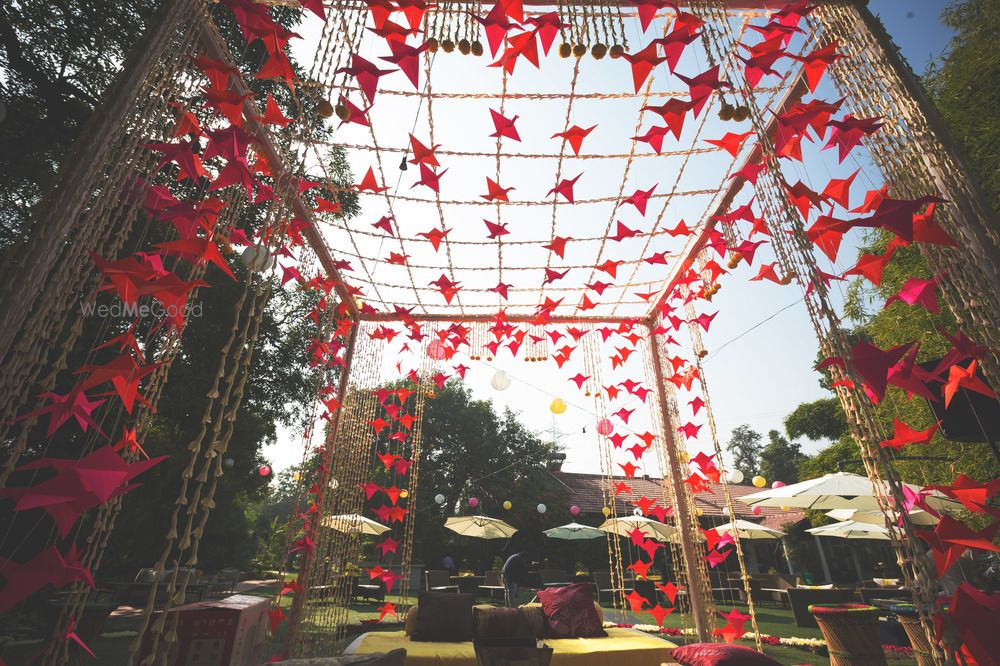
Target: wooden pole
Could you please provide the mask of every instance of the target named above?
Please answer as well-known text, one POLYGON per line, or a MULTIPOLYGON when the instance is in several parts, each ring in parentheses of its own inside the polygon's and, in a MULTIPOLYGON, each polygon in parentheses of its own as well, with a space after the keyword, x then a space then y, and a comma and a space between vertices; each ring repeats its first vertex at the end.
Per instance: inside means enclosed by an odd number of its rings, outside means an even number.
POLYGON ((669 475, 677 501, 673 507, 680 536, 681 545, 688 585, 688 597, 697 635, 700 642, 705 642, 709 640, 707 619, 703 602, 704 582, 698 564, 698 555, 695 549, 695 536, 692 532, 692 518, 687 501, 683 501, 684 486, 680 460, 677 455, 676 444, 673 436, 674 428, 667 410, 667 404, 658 337, 655 333, 653 324, 647 321, 648 341, 652 348, 652 362, 660 405, 660 414, 669 475))

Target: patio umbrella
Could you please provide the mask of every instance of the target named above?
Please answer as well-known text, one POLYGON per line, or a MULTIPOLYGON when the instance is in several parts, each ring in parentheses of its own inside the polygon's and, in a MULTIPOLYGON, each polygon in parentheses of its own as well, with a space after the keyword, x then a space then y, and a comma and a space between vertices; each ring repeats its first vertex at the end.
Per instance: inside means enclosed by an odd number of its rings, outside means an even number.
POLYGON ((889 530, 883 525, 849 520, 828 525, 807 529, 806 531, 816 536, 823 537, 834 537, 848 539, 859 539, 890 540, 889 530))
MULTIPOLYGON (((871 511, 851 509, 837 509, 825 512, 825 515, 838 521, 845 521, 850 520, 871 523, 878 525, 884 525, 884 515, 879 511, 871 511)), ((909 512, 909 516, 912 524, 919 526, 932 526, 937 524, 940 520, 931 514, 925 511, 917 509, 909 512)), ((896 517, 894 512, 893 519, 896 517)))
POLYGON ((451 517, 447 519, 444 526, 460 535, 484 539, 491 539, 508 538, 515 534, 518 530, 502 520, 488 517, 475 515, 471 516, 451 517))
POLYGON ((376 536, 384 533, 390 530, 390 528, 382 524, 357 514, 344 514, 324 517, 321 522, 321 525, 344 533, 357 533, 376 536))
POLYGON ((732 534, 734 537, 737 531, 740 539, 777 539, 785 536, 785 532, 745 520, 739 519, 732 522, 717 526, 714 529, 721 534, 732 534))
POLYGON ((548 529, 543 532, 547 537, 568 540, 581 540, 599 538, 605 536, 605 532, 600 529, 572 522, 568 524, 548 529))
MULTIPOLYGON (((874 494, 872 481, 865 476, 849 473, 839 472, 826 475, 822 477, 743 496, 737 499, 751 506, 791 507, 816 510, 853 509, 875 511, 879 510, 878 502, 874 494)), ((925 497, 927 504, 936 510, 961 510, 961 504, 934 490, 925 497)), ((907 488, 915 493, 921 491, 920 487, 909 484, 904 484, 907 488)))
POLYGON ((642 516, 625 516, 607 519, 598 529, 602 531, 616 534, 627 537, 632 530, 639 529, 647 537, 663 542, 677 542, 677 528, 642 516))

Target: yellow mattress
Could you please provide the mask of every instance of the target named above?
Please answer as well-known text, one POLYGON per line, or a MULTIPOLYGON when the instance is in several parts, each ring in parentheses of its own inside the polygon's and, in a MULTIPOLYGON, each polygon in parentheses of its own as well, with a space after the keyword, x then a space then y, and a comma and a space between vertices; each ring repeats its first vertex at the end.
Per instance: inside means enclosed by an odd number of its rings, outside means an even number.
MULTIPOLYGON (((553 648, 552 666, 657 666, 670 661, 671 650, 676 646, 670 642, 642 632, 624 628, 607 628, 608 637, 600 638, 554 639, 544 639, 545 644, 553 648)), ((403 648, 407 650, 406 666, 476 666, 476 661, 473 643, 414 642, 402 631, 391 632, 373 632, 362 635, 349 646, 347 653, 365 654, 403 648)))

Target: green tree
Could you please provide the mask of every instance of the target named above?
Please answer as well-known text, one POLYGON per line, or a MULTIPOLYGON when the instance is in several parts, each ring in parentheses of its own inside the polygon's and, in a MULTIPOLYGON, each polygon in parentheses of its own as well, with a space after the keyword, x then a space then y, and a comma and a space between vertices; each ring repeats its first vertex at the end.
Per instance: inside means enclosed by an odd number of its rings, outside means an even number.
POLYGON ((727 451, 732 455, 732 466, 740 471, 748 478, 760 473, 760 456, 763 449, 761 442, 762 436, 747 424, 743 424, 733 429, 730 439, 727 445, 727 451))
POLYGON ((762 450, 759 457, 760 463, 760 474, 770 482, 779 480, 787 484, 795 483, 799 480, 798 473, 799 467, 806 456, 801 451, 801 447, 798 443, 789 441, 779 431, 771 429, 768 433, 768 443, 762 450))
POLYGON ((838 440, 847 430, 848 426, 838 397, 822 398, 811 403, 802 403, 785 418, 784 423, 787 436, 794 440, 804 436, 812 440, 838 440))

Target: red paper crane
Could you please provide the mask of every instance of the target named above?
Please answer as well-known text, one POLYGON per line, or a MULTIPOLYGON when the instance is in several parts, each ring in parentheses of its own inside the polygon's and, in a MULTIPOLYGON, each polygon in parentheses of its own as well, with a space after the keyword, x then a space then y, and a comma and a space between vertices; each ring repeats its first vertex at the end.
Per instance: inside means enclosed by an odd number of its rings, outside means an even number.
POLYGON ((661 153, 664 138, 669 128, 665 126, 653 126, 647 130, 646 134, 639 136, 639 135, 631 137, 634 140, 648 143, 658 155, 661 153))
POLYGON ((390 188, 387 186, 379 186, 376 180, 372 167, 370 166, 360 184, 354 185, 355 188, 360 192, 368 191, 377 194, 385 191, 390 188))
POLYGON ((418 47, 409 46, 403 41, 395 40, 391 40, 387 42, 392 55, 388 56, 381 56, 380 59, 393 64, 399 68, 416 89, 419 89, 419 56, 428 48, 426 43, 418 47))
POLYGON ((93 427, 102 437, 107 437, 101 430, 92 416, 92 412, 105 401, 101 400, 92 401, 83 390, 82 383, 78 383, 66 394, 60 394, 53 392, 40 393, 37 397, 50 401, 48 405, 18 417, 18 420, 49 414, 49 424, 45 436, 50 437, 64 424, 72 418, 76 421, 83 433, 87 432, 88 428, 93 427))
POLYGON ((977 481, 963 474, 959 474, 950 486, 929 486, 924 490, 936 490, 962 503, 967 510, 974 513, 991 513, 996 512, 988 506, 988 501, 1000 491, 1000 477, 984 484, 977 481))
POLYGON ((658 47, 656 43, 650 43, 640 51, 633 54, 624 54, 623 58, 630 63, 632 72, 635 93, 638 93, 655 67, 665 61, 666 57, 660 56, 658 47))
POLYGON ((839 42, 834 40, 822 48, 818 48, 803 56, 788 54, 792 58, 803 63, 809 89, 814 93, 819 83, 829 66, 845 56, 837 52, 839 42))
POLYGON ((541 43, 544 54, 547 56, 555 38, 564 25, 557 12, 549 12, 538 16, 528 18, 525 23, 535 26, 535 30, 541 43))
POLYGON ((418 186, 422 185, 427 187, 436 193, 440 194, 440 179, 449 169, 438 172, 436 172, 425 164, 421 163, 419 166, 420 178, 417 182, 411 185, 411 189, 418 186))
POLYGON ((651 111, 660 115, 670 132, 679 140, 682 131, 684 122, 687 112, 691 110, 694 106, 692 102, 678 98, 672 98, 662 105, 656 106, 643 106, 641 111, 651 111))
POLYGON ((382 70, 369 61, 356 54, 351 54, 352 61, 350 67, 343 67, 337 70, 336 73, 345 73, 354 77, 357 81, 359 87, 369 103, 373 103, 377 88, 379 78, 397 70, 391 69, 382 70))
POLYGON ((506 223, 500 224, 494 223, 487 220, 483 220, 487 228, 489 233, 487 237, 490 239, 496 239, 501 236, 509 234, 506 223))
POLYGON ((679 74, 675 75, 688 85, 694 116, 697 117, 713 91, 732 87, 730 83, 719 79, 720 66, 716 65, 708 70, 691 78, 679 74))
POLYGON ((738 134, 730 132, 726 133, 720 140, 705 139, 706 143, 714 145, 725 150, 735 158, 738 154, 740 149, 747 138, 753 134, 753 130, 738 134))
POLYGON ((83 382, 82 388, 86 390, 107 382, 112 383, 126 411, 131 414, 136 398, 144 402, 143 398, 138 394, 138 387, 142 379, 159 367, 158 363, 140 366, 130 354, 122 354, 103 366, 94 364, 82 366, 75 374, 89 374, 83 382))
POLYGON ((982 394, 990 398, 997 398, 997 394, 976 375, 977 361, 973 360, 966 369, 956 365, 950 366, 948 380, 944 387, 944 400, 946 409, 960 388, 982 394))
POLYGON ((823 149, 838 147, 838 160, 842 163, 853 148, 860 144, 863 138, 876 132, 884 123, 880 117, 864 118, 857 118, 848 113, 842 120, 831 120, 828 125, 833 128, 829 141, 823 149))
POLYGON ((49 584, 56 589, 60 589, 74 582, 83 582, 93 589, 94 583, 90 572, 79 563, 74 546, 63 556, 55 546, 50 546, 31 559, 23 564, 7 558, 0 557, 0 574, 5 579, 0 598, 0 615, 5 613, 49 584))
POLYGON ((480 17, 470 12, 470 16, 483 27, 487 35, 488 43, 490 47, 491 55, 495 57, 500 46, 503 42, 508 33, 514 25, 510 22, 501 2, 497 1, 485 17, 480 17))
POLYGON ((514 189, 514 187, 502 188, 499 184, 488 177, 486 177, 488 192, 486 195, 481 195, 481 198, 485 199, 488 201, 496 201, 509 202, 508 193, 514 189))
POLYGON ((520 117, 515 115, 513 118, 507 118, 491 108, 490 111, 492 119, 496 131, 488 136, 492 137, 503 138, 508 138, 517 141, 521 141, 515 125, 516 121, 520 117))
POLYGON ((575 124, 565 131, 555 134, 550 138, 562 138, 569 143, 573 150, 575 155, 579 155, 580 147, 581 149, 583 139, 591 133, 598 125, 594 125, 588 128, 581 128, 575 124))
POLYGON ((899 301, 912 305, 918 305, 932 313, 938 313, 937 288, 940 278, 923 279, 910 276, 898 293, 888 298, 884 307, 888 307, 893 303, 899 301))
POLYGON ((344 109, 346 113, 342 120, 341 125, 348 124, 358 124, 365 127, 369 127, 369 122, 367 118, 367 112, 371 109, 370 105, 367 109, 361 109, 353 103, 345 96, 341 95, 339 99, 339 103, 344 109))
POLYGON ((894 433, 892 439, 886 440, 880 443, 881 446, 891 448, 898 450, 907 445, 912 444, 928 444, 940 426, 940 422, 935 423, 932 427, 922 431, 918 431, 912 428, 898 418, 894 418, 894 433))
POLYGON ((176 164, 179 170, 178 180, 188 179, 197 183, 201 177, 208 177, 208 174, 202 165, 201 156, 192 152, 194 141, 180 141, 173 143, 150 143, 144 144, 145 148, 163 154, 156 167, 157 171, 167 164, 172 163, 176 164))
POLYGON ((680 58, 684 51, 685 47, 699 37, 700 33, 688 30, 682 27, 674 30, 663 38, 654 39, 652 43, 660 45, 663 49, 665 60, 672 74, 675 70, 680 58))
POLYGON ((574 203, 574 199, 573 188, 576 183, 583 174, 582 173, 571 179, 561 179, 558 184, 547 193, 547 196, 552 194, 561 195, 570 203, 574 203))
POLYGON ((645 215, 646 210, 649 199, 652 195, 658 184, 654 184, 650 189, 646 190, 638 189, 631 195, 617 204, 619 206, 626 204, 631 204, 638 210, 641 215, 645 215))
POLYGON ((441 167, 434 153, 441 146, 437 143, 429 148, 425 146, 411 134, 409 135, 410 141, 412 158, 408 162, 412 164, 425 164, 432 167, 441 167))
POLYGON ((884 397, 889 369, 897 363, 909 350, 913 343, 909 343, 897 346, 885 351, 865 341, 860 341, 851 349, 850 360, 855 370, 863 379, 865 383, 874 394, 880 400, 884 397))

